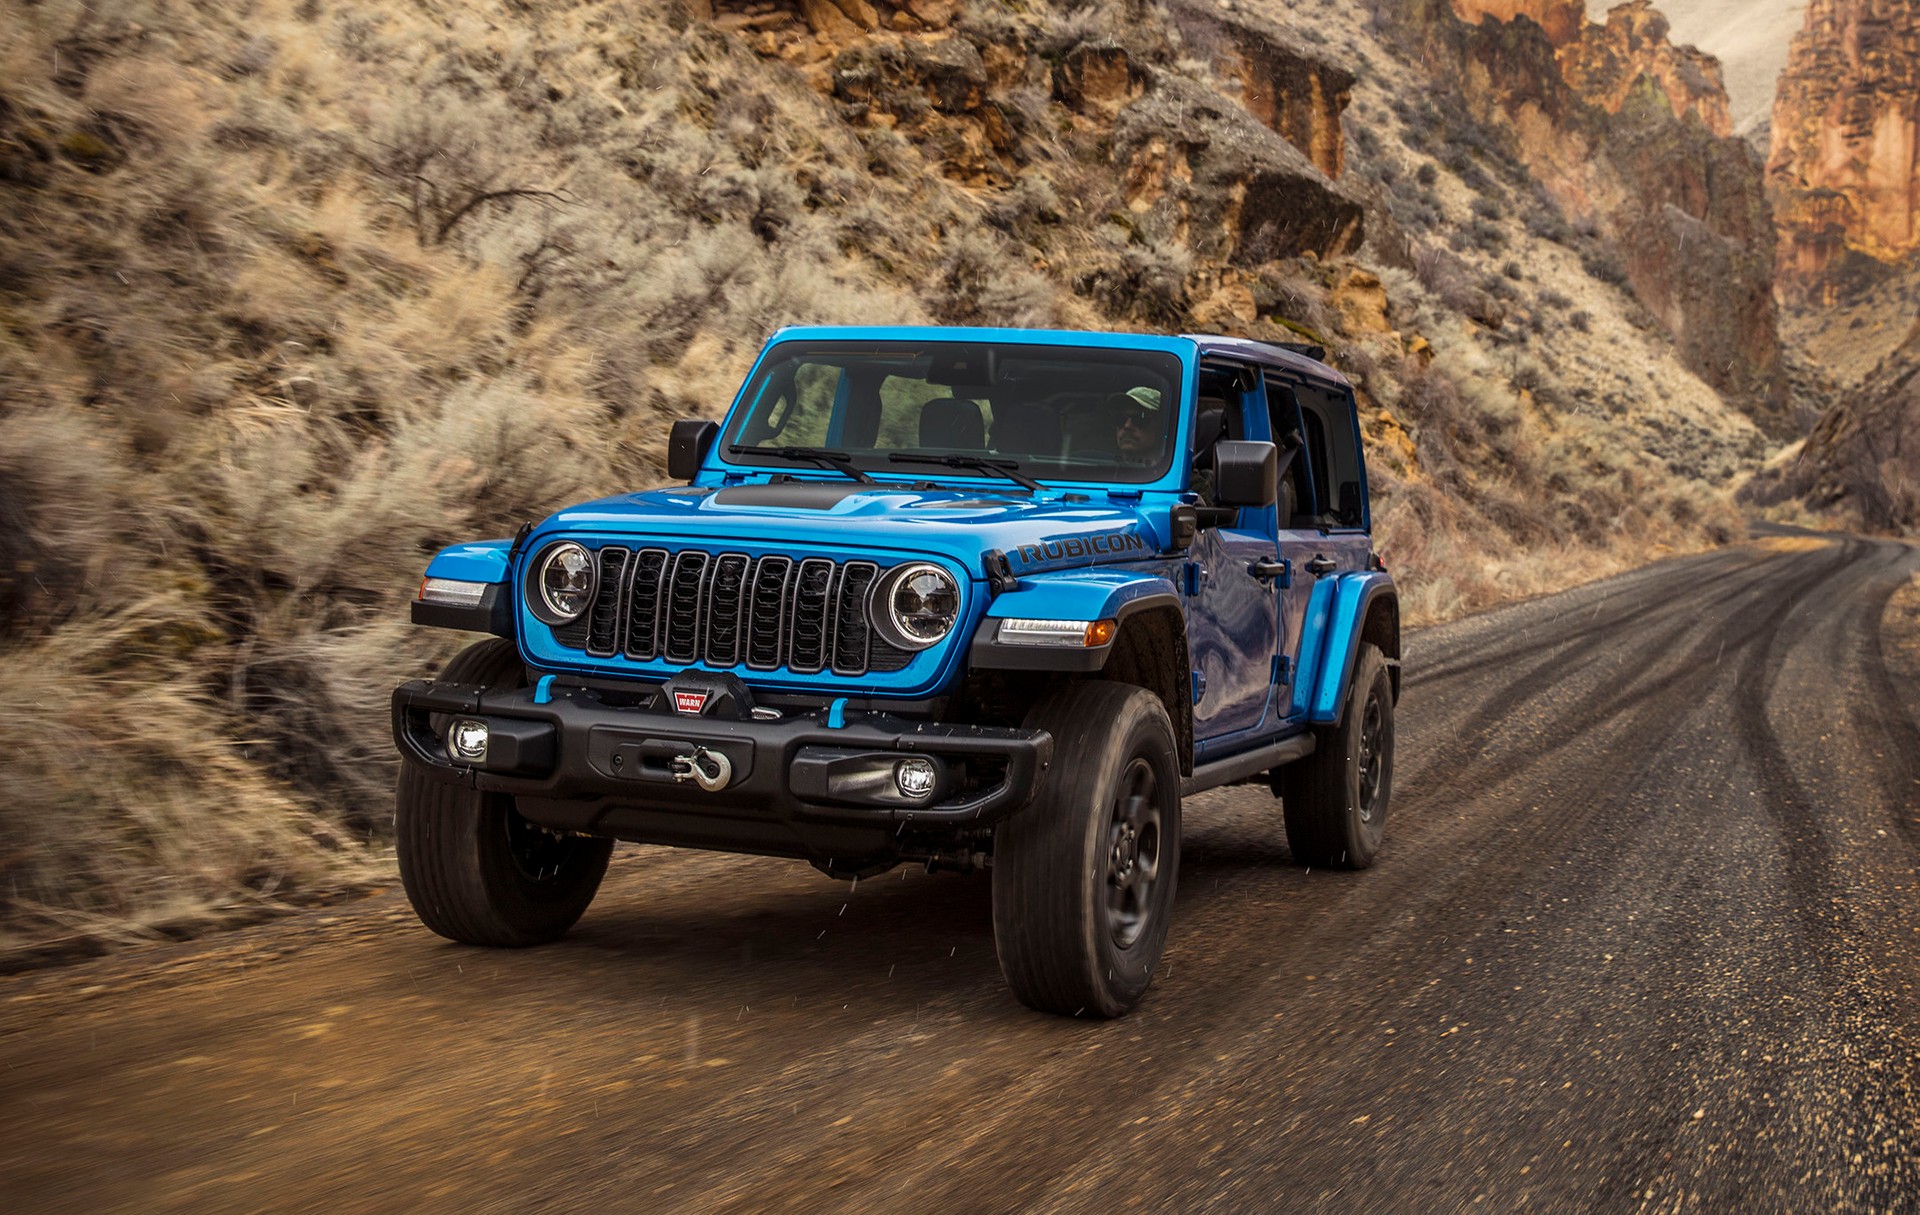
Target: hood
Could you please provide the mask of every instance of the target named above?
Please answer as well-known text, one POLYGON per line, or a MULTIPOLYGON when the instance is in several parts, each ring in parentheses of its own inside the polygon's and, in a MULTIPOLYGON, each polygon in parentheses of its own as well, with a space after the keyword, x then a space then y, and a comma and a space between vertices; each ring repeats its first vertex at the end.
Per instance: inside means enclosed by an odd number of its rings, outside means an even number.
POLYGON ((988 487, 934 488, 824 480, 792 480, 720 487, 673 487, 605 498, 557 512, 536 530, 534 542, 565 532, 707 546, 727 542, 801 548, 882 550, 946 556, 979 578, 986 552, 1004 552, 1015 573, 1051 566, 1070 567, 1149 557, 1162 548, 1168 502, 1151 505, 1109 500, 1104 493, 1071 494, 1049 489, 1039 494, 988 487))

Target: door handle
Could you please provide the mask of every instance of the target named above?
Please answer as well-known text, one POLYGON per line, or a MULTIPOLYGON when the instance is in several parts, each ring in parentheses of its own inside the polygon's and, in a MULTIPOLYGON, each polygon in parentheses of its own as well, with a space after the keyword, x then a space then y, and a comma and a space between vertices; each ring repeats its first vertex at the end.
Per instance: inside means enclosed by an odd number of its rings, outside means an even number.
POLYGON ((1247 569, 1255 578, 1264 582, 1277 578, 1283 578, 1288 572, 1290 567, 1288 561, 1275 559, 1262 559, 1252 562, 1247 569))
POLYGON ((1305 563, 1304 568, 1308 573, 1318 577, 1333 573, 1336 567, 1336 562, 1331 558, 1323 554, 1317 554, 1305 563))

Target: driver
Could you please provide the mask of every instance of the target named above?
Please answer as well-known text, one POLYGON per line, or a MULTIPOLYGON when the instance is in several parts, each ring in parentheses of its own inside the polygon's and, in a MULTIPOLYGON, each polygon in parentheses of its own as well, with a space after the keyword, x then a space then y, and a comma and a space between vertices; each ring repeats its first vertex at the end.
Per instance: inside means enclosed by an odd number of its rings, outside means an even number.
POLYGON ((1106 403, 1116 421, 1115 449, 1122 464, 1143 465, 1156 461, 1163 443, 1165 426, 1160 393, 1150 388, 1135 388, 1127 392, 1112 394, 1106 403))

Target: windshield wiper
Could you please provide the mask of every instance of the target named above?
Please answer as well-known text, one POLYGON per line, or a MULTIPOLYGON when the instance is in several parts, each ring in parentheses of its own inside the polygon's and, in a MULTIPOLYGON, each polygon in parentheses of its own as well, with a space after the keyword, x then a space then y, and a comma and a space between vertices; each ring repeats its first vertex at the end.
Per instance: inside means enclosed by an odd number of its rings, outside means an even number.
POLYGON ((1035 480, 1019 472, 1018 461, 993 459, 986 457, 961 454, 937 455, 919 455, 895 452, 888 457, 892 462, 934 464, 956 469, 974 470, 1003 476, 1032 491, 1042 491, 1045 487, 1035 480))
POLYGON ((825 467, 830 467, 863 484, 876 484, 875 479, 855 466, 847 453, 822 448, 799 446, 764 447, 738 444, 727 447, 728 454, 739 455, 743 454, 766 455, 793 461, 810 461, 825 467))

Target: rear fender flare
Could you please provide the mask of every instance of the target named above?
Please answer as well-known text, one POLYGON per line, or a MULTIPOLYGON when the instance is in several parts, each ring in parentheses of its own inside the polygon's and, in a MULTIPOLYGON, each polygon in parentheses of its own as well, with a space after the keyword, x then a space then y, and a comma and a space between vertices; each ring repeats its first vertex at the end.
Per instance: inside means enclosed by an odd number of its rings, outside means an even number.
POLYGON ((1319 579, 1312 591, 1303 632, 1302 669, 1296 688, 1296 713, 1304 710, 1308 721, 1316 725, 1338 725, 1343 714, 1347 691, 1362 642, 1368 638, 1369 617, 1380 614, 1379 627, 1391 628, 1390 644, 1383 646, 1392 662, 1398 659, 1398 594, 1390 575, 1379 572, 1356 572, 1319 579))

